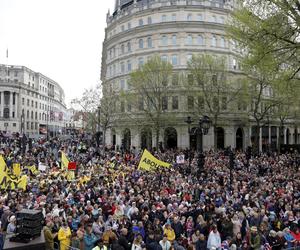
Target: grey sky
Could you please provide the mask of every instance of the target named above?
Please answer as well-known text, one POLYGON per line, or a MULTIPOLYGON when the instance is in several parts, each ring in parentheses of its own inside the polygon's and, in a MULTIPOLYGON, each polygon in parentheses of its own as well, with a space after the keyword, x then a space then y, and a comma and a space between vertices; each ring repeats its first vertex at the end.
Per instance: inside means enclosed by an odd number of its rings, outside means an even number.
POLYGON ((106 24, 106 16, 108 9, 113 9, 114 5, 114 0, 0 0, 0 63, 6 63, 26 66, 51 78, 59 83, 65 90, 67 105, 72 98, 80 96, 84 89, 99 83, 100 79, 101 52, 104 35, 104 31, 106 24), (6 59, 6 50, 7 46, 9 53, 8 61, 6 59))

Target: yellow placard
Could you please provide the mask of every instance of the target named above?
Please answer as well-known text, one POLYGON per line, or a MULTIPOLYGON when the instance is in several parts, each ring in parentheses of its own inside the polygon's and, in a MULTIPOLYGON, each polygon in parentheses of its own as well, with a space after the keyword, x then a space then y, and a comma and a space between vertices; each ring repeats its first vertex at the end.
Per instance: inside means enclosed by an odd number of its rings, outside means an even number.
POLYGON ((157 158, 152 155, 149 151, 145 149, 139 163, 138 168, 139 169, 145 170, 148 171, 154 171, 159 168, 164 167, 168 168, 172 165, 168 163, 167 163, 157 159, 157 158))

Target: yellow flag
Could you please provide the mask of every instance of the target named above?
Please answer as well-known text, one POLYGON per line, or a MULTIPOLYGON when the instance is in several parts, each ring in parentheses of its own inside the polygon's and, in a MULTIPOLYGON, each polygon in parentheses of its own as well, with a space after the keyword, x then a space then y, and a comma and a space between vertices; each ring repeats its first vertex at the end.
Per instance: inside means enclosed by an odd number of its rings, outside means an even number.
POLYGON ((5 172, 6 174, 7 170, 6 163, 5 162, 2 155, 1 157, 0 155, 0 173, 1 173, 5 172))
POLYGON ((64 169, 68 169, 68 167, 69 161, 64 152, 61 152, 61 168, 64 169))
POLYGON ((20 163, 14 163, 13 166, 13 174, 17 176, 18 177, 20 177, 21 173, 21 168, 20 163))
POLYGON ((27 176, 25 175, 23 175, 19 180, 17 187, 22 189, 25 190, 26 190, 27 182, 27 176))
POLYGON ((35 175, 39 174, 39 172, 34 165, 32 166, 27 166, 26 168, 30 170, 33 175, 35 175))
POLYGON ((153 156, 150 152, 145 149, 139 163, 138 168, 139 169, 145 170, 148 171, 154 171, 159 168, 162 167, 170 168, 171 164, 164 162, 160 160, 159 160, 153 156))

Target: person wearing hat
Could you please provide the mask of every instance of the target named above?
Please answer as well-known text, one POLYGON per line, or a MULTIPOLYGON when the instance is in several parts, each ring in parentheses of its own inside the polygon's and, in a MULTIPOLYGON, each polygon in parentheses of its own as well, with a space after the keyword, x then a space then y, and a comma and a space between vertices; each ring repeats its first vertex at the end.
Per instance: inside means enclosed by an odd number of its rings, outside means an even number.
POLYGON ((256 226, 252 226, 250 230, 251 230, 250 232, 249 241, 251 249, 256 250, 260 250, 261 248, 261 238, 259 234, 258 233, 257 227, 256 226))

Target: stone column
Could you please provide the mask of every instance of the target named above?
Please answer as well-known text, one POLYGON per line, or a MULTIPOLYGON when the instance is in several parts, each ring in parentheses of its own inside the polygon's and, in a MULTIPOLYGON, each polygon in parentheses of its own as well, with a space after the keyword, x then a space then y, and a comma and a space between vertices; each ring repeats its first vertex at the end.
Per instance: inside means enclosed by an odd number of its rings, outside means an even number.
POLYGON ((284 127, 283 131, 284 135, 284 144, 288 143, 287 142, 286 131, 287 129, 284 127))
POLYGON ((234 131, 235 131, 234 127, 225 127, 224 130, 225 135, 224 133, 224 135, 225 139, 224 137, 225 141, 224 144, 225 148, 228 147, 235 148, 236 146, 235 140, 235 136, 234 131))
POLYGON ((279 127, 276 127, 276 131, 277 143, 277 150, 279 148, 280 144, 280 138, 279 127))
POLYGON ((269 135, 268 139, 269 147, 271 144, 271 126, 269 126, 269 132, 268 137, 269 135))
POLYGON ((18 100, 19 94, 17 93, 15 93, 15 103, 14 107, 15 117, 16 118, 19 120, 18 113, 18 100))
POLYGON ((9 111, 9 117, 12 118, 13 108, 13 92, 10 92, 10 101, 9 104, 10 102, 9 108, 10 113, 9 111))
POLYGON ((3 117, 3 113, 4 103, 4 93, 2 90, 0 93, 1 104, 0 102, 0 117, 3 117))
POLYGON ((259 132, 259 151, 262 152, 262 127, 260 127, 259 132))
POLYGON ((252 132, 252 127, 250 124, 249 129, 249 146, 252 146, 252 140, 251 142, 252 132))

